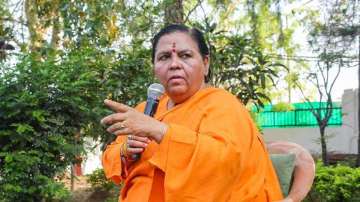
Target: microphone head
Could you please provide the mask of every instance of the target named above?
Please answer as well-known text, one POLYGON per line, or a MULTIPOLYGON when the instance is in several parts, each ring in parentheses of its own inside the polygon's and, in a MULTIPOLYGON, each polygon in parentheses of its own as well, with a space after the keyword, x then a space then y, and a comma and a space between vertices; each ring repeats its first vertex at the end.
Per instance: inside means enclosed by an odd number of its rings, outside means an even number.
POLYGON ((158 83, 155 83, 151 84, 148 88, 147 92, 147 96, 154 99, 159 99, 162 94, 163 94, 165 90, 163 86, 164 85, 162 85, 158 83))

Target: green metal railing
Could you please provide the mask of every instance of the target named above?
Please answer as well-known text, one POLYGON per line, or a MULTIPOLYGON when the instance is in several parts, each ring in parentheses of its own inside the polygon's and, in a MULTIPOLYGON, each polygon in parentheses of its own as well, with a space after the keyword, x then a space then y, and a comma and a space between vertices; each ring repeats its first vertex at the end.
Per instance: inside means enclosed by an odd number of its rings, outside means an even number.
MULTIPOLYGON (((257 118, 258 123, 260 124, 262 128, 273 128, 296 127, 317 127, 317 122, 315 117, 311 111, 310 106, 306 103, 298 103, 292 105, 296 108, 290 111, 280 112, 271 111, 271 107, 265 107, 264 111, 258 113, 257 118)), ((332 114, 327 125, 332 126, 342 126, 342 109, 337 105, 333 105, 336 106, 332 108, 332 114)), ((315 110, 320 110, 321 115, 325 115, 326 109, 322 103, 312 103, 315 110)))

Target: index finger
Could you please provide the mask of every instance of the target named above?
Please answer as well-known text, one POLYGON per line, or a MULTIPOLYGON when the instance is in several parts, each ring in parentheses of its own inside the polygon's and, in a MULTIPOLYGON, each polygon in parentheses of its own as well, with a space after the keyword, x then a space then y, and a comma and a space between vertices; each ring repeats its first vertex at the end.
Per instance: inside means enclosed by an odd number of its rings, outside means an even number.
POLYGON ((130 108, 130 107, 124 104, 120 103, 107 99, 105 99, 104 102, 104 104, 112 110, 112 111, 117 112, 127 112, 130 108))

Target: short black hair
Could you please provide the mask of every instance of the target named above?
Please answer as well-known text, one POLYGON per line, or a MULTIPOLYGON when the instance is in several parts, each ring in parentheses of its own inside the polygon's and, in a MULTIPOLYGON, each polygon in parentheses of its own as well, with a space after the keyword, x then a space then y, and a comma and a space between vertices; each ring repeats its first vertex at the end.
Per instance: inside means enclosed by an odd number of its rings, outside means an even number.
MULTIPOLYGON (((198 47, 200 53, 203 59, 210 54, 208 46, 204 37, 204 35, 199 29, 195 28, 189 28, 188 26, 181 24, 170 24, 161 29, 153 38, 152 41, 152 56, 151 54, 152 59, 152 63, 154 64, 155 58, 156 47, 161 37, 165 35, 177 32, 181 32, 189 34, 191 37, 196 43, 198 47)), ((210 68, 209 70, 209 74, 205 77, 205 81, 208 82, 210 73, 210 68)))

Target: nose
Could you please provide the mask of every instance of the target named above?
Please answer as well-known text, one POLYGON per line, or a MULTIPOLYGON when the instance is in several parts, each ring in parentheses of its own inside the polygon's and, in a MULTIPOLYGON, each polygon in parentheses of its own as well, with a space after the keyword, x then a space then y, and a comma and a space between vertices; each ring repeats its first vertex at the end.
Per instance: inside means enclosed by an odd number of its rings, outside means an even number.
POLYGON ((180 69, 181 67, 181 63, 179 57, 177 55, 173 54, 171 58, 171 60, 170 69, 173 70, 180 69))

